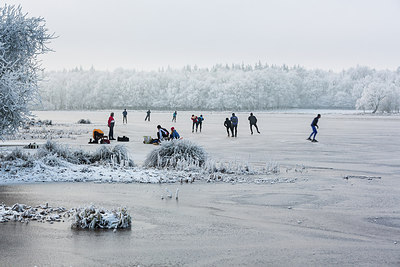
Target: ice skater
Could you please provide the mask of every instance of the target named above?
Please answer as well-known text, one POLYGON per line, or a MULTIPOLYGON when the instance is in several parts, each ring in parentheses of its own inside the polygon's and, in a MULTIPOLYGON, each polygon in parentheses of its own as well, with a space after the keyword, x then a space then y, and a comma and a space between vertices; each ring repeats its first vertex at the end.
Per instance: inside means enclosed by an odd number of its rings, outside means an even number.
POLYGON ((145 122, 148 118, 149 123, 150 121, 150 115, 151 111, 149 110, 148 109, 147 114, 145 118, 145 122))
POLYGON ((173 114, 172 122, 176 122, 177 112, 176 110, 173 114))
POLYGON ((250 116, 248 118, 250 125, 250 130, 252 135, 253 135, 253 131, 252 127, 254 126, 259 134, 260 134, 259 130, 258 129, 257 122, 257 118, 252 114, 254 113, 250 113, 250 116))
POLYGON ((197 133, 197 126, 200 126, 199 127, 199 130, 201 133, 202 129, 202 123, 204 120, 204 119, 203 115, 200 115, 197 120, 198 120, 197 123, 199 125, 196 126, 196 131, 197 133))
POLYGON ((110 115, 109 119, 108 119, 109 135, 109 140, 115 140, 113 134, 114 125, 115 125, 114 113, 112 112, 110 115))
POLYGON ((319 115, 318 113, 317 117, 314 118, 311 124, 311 127, 313 131, 307 139, 308 140, 312 141, 313 142, 319 142, 315 139, 317 132, 318 134, 317 129, 318 127, 319 129, 318 122, 321 117, 320 113, 319 115), (311 140, 312 135, 313 137, 311 140))
POLYGON ((232 137, 233 135, 233 131, 231 122, 228 117, 227 119, 226 117, 225 123, 224 121, 224 125, 226 128, 227 134, 229 138, 230 134, 230 130, 232 133, 232 137))
POLYGON ((127 122, 127 111, 125 108, 123 112, 122 111, 123 117, 123 125, 125 121, 126 124, 127 122))
POLYGON ((193 114, 192 113, 191 119, 193 123, 192 124, 192 133, 194 133, 194 128, 196 125, 196 133, 198 129, 198 117, 193 114))
POLYGON ((236 113, 232 113, 232 117, 230 119, 232 126, 232 137, 237 137, 237 133, 238 121, 238 117, 234 114, 236 113))

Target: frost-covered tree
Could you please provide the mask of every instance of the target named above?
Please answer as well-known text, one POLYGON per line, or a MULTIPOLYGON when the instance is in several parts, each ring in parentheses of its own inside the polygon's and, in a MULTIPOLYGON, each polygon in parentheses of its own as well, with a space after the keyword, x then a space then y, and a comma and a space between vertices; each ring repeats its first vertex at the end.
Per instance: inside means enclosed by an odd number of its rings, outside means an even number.
POLYGON ((36 97, 38 76, 41 69, 37 56, 50 51, 47 45, 53 37, 45 27, 45 20, 40 17, 27 17, 27 14, 22 13, 21 6, 5 5, 0 8, 0 136, 5 134, 14 132, 26 118, 29 113, 28 103, 36 97))

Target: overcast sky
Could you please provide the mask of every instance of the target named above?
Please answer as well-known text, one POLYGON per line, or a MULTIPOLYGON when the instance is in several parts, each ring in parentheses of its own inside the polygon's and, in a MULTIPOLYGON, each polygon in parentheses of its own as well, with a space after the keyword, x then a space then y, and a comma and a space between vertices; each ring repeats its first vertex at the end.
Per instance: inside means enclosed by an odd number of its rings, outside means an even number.
POLYGON ((69 69, 81 66, 86 69, 93 66, 97 69, 110 70, 120 67, 131 69, 148 70, 169 66, 179 68, 188 64, 207 67, 217 63, 246 63, 253 64, 259 60, 273 64, 301 65, 310 68, 331 69, 337 71, 358 65, 365 65, 379 69, 396 69, 400 64, 400 0, 394 0, 241 0, 106 0, 67 0, 63 1, 47 0, 5 0, 7 4, 21 4, 24 12, 31 16, 41 16, 46 19, 49 30, 59 36, 51 45, 55 52, 41 57, 44 66, 49 70, 69 69))

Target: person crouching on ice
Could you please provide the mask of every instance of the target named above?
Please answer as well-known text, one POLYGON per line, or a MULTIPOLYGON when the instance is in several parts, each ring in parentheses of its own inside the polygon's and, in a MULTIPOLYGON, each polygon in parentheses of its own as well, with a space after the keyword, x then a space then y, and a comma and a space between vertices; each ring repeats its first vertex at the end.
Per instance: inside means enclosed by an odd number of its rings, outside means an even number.
POLYGON ((164 128, 162 128, 159 124, 157 127, 158 130, 157 134, 158 142, 165 141, 163 140, 168 140, 169 138, 169 132, 164 128))
POLYGON ((180 139, 180 135, 179 134, 175 129, 174 127, 171 127, 171 130, 170 139, 180 139))

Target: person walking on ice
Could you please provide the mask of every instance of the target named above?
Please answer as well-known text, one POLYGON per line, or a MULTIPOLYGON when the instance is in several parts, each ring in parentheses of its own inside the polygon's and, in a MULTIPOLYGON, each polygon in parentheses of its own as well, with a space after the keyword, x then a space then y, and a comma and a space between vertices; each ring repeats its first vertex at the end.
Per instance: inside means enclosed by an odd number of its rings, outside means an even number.
POLYGON ((126 123, 127 123, 127 111, 125 108, 123 112, 122 111, 123 117, 123 124, 126 123))
POLYGON ((151 111, 149 110, 148 109, 147 114, 145 118, 145 122, 148 118, 149 123, 150 121, 150 115, 151 111))
POLYGON ((177 112, 176 110, 173 114, 172 122, 176 122, 177 112))
POLYGON ((321 117, 320 113, 319 115, 318 113, 317 117, 314 118, 311 124, 311 127, 313 131, 307 139, 308 140, 312 141, 313 142, 319 142, 315 139, 317 132, 318 134, 317 129, 318 127, 319 129, 318 125, 318 122, 321 117), (313 137, 311 140, 312 135, 313 137))
POLYGON ((234 114, 236 113, 232 113, 232 117, 230 119, 232 126, 231 125, 232 129, 232 137, 237 137, 237 133, 238 121, 238 117, 234 114))
POLYGON ((253 131, 252 127, 254 126, 259 134, 260 134, 260 133, 258 129, 257 122, 257 118, 252 114, 254 113, 250 113, 250 116, 248 118, 250 125, 251 134, 253 135, 253 131))

